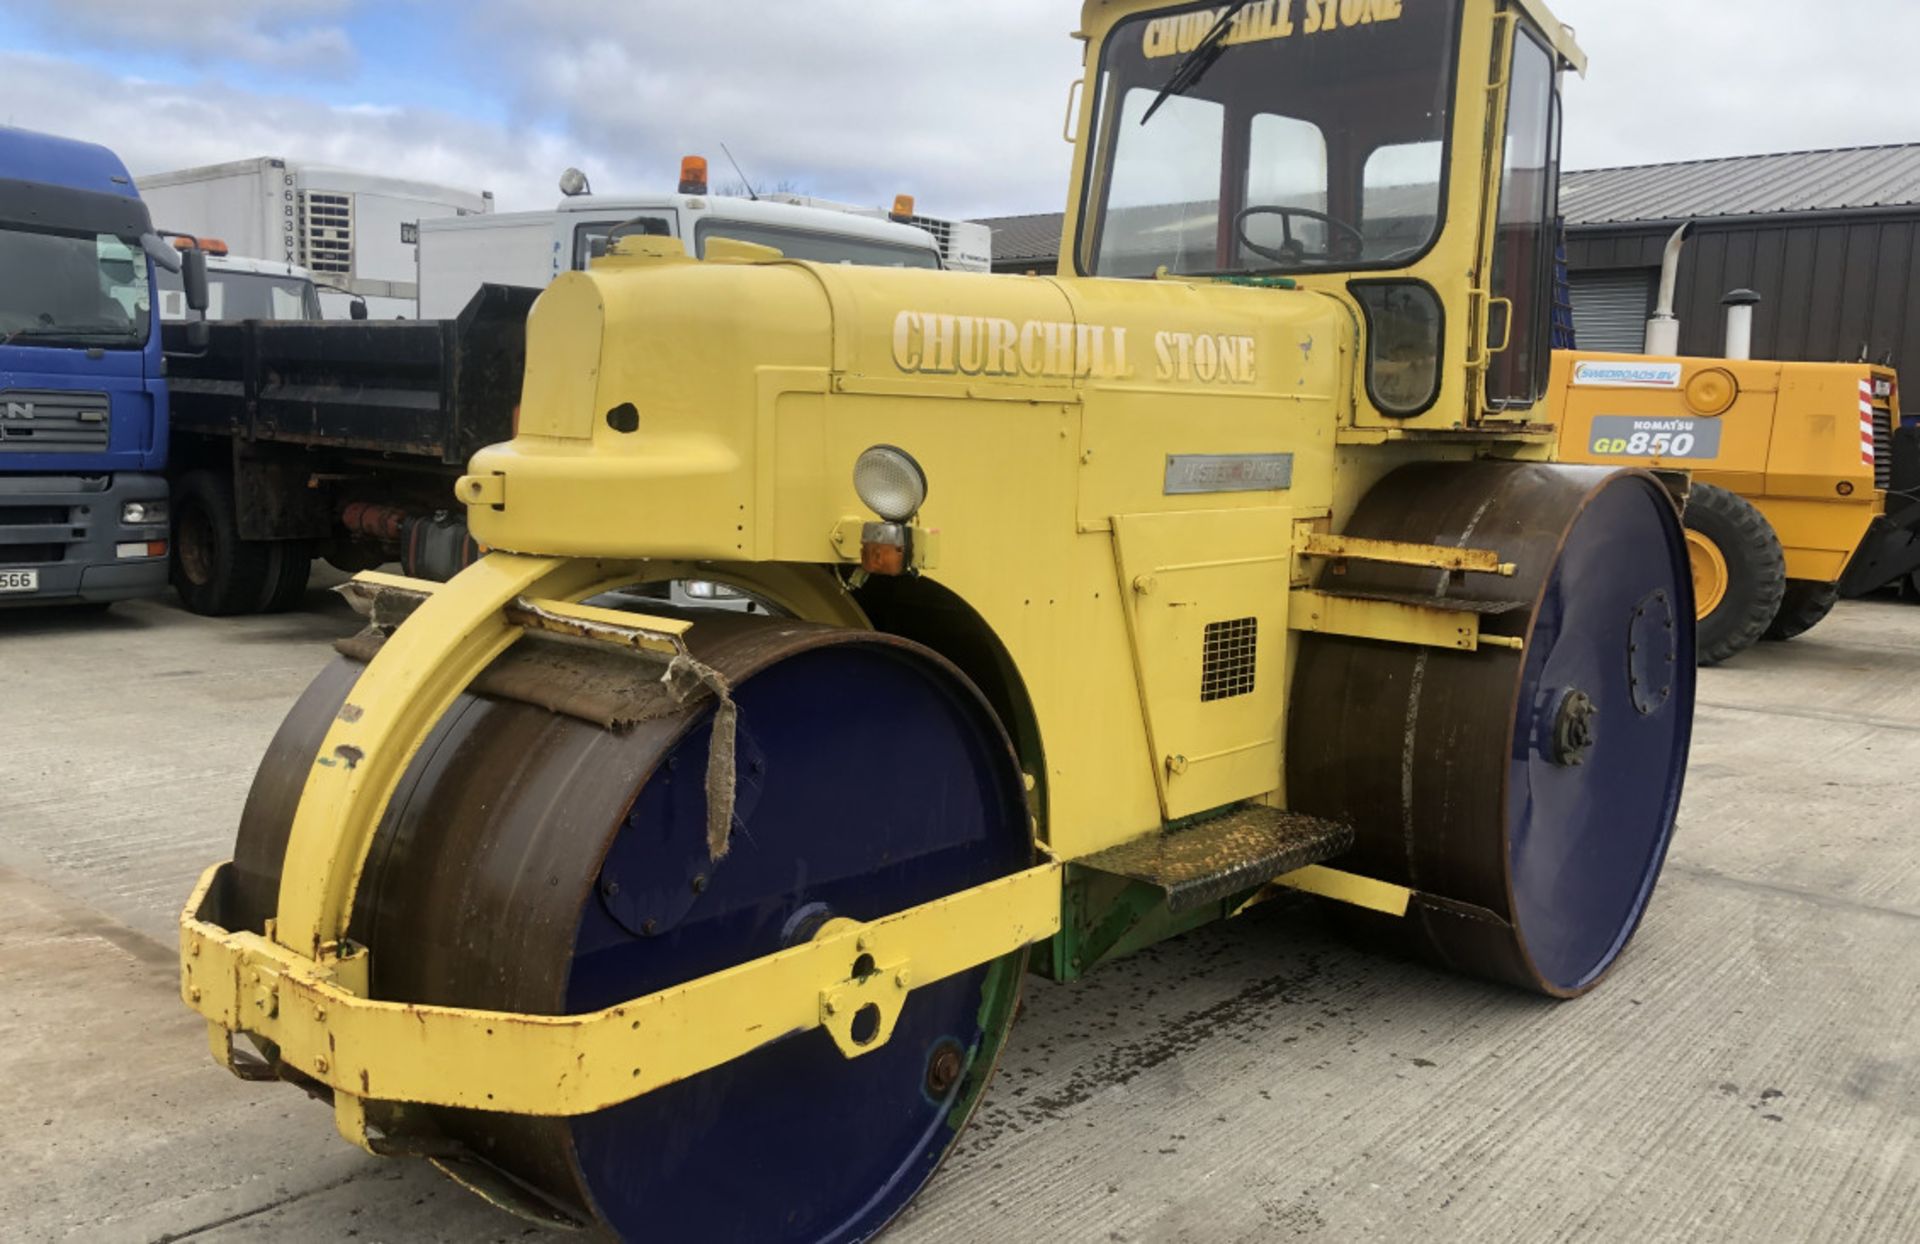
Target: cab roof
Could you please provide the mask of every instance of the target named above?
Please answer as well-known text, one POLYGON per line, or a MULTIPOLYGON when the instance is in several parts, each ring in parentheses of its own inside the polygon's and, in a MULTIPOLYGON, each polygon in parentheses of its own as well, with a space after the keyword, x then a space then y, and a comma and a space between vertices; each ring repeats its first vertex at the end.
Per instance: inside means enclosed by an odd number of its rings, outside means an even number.
POLYGON ((563 199, 556 210, 567 213, 588 212, 611 214, 670 208, 726 219, 938 250, 937 245, 927 230, 889 220, 830 209, 722 195, 690 195, 670 194, 654 196, 582 195, 563 199))
POLYGON ((13 127, 0 126, 0 178, 43 184, 137 199, 139 194, 124 164, 114 152, 101 145, 13 127))
POLYGON ((422 232, 450 232, 542 224, 557 214, 568 216, 587 214, 603 218, 622 219, 650 211, 672 210, 693 217, 725 219, 815 234, 885 243, 940 253, 937 242, 928 230, 873 216, 776 202, 715 195, 684 195, 675 193, 654 195, 581 195, 564 198, 553 212, 512 212, 421 220, 422 232))
POLYGON ((239 256, 209 255, 207 262, 210 273, 229 272, 280 277, 298 280, 312 280, 309 269, 283 261, 239 256))
MULTIPOLYGON (((1524 12, 1548 39, 1564 67, 1584 76, 1588 65, 1587 56, 1578 45, 1574 30, 1555 17, 1544 0, 1507 0, 1511 4, 1524 12)), ((1164 10, 1187 10, 1198 6, 1187 3, 1171 3, 1166 0, 1085 0, 1078 37, 1085 38, 1100 14, 1128 15, 1164 10)))

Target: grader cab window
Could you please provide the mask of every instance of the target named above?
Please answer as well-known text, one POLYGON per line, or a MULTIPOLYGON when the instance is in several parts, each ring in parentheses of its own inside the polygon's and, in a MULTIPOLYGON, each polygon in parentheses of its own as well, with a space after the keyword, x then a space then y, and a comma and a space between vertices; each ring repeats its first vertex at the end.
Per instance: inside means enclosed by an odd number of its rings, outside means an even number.
POLYGON ((1232 11, 1213 6, 1143 15, 1120 24, 1107 41, 1098 78, 1096 136, 1078 250, 1080 270, 1095 276, 1146 277, 1163 267, 1178 274, 1289 274, 1400 268, 1427 251, 1439 231, 1455 44, 1456 5, 1423 0, 1359 5, 1365 20, 1349 25, 1338 15, 1352 6, 1246 5, 1232 11), (1213 32, 1224 11, 1228 26, 1213 32))

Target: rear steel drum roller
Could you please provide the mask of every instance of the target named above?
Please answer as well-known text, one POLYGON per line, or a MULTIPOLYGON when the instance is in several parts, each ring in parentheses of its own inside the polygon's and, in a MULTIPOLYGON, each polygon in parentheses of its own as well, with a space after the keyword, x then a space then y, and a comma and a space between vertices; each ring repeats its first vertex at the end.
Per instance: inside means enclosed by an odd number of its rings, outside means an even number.
POLYGON ((1652 893, 1673 831, 1691 735, 1695 671, 1692 587, 1682 528, 1666 491, 1647 473, 1548 465, 1483 462, 1408 466, 1383 480, 1363 501, 1346 531, 1353 536, 1495 550, 1518 568, 1516 576, 1470 575, 1355 562, 1329 584, 1346 593, 1385 593, 1470 604, 1482 613, 1483 633, 1525 640, 1522 652, 1490 646, 1471 653, 1318 635, 1303 638, 1289 724, 1288 786, 1292 807, 1353 822, 1359 845, 1344 866, 1416 890, 1415 904, 1398 927, 1416 949, 1443 965, 1558 997, 1573 997, 1597 985, 1635 931, 1652 893))
MULTIPOLYGON (((650 718, 622 733, 514 700, 465 695, 435 729, 398 790, 375 842, 356 911, 352 936, 369 946, 376 997, 546 1014, 592 1011, 806 941, 831 919, 874 919, 1019 870, 1033 859, 1023 777, 1000 724, 965 677, 930 651, 882 634, 717 613, 701 616, 689 636, 697 657, 728 677, 738 709, 737 807, 727 852, 710 853, 704 788, 713 701, 650 718)), ((737 1060, 601 1113, 570 1120, 436 1111, 438 1127, 502 1173, 627 1239, 858 1240, 879 1231, 931 1175, 979 1098, 1011 1024, 1025 953, 913 990, 886 1045, 849 1060, 822 1029, 786 1037, 737 1060)), ((360 667, 344 661, 323 674, 284 725, 250 797, 235 856, 241 907, 255 923, 271 912, 298 782, 360 667)))

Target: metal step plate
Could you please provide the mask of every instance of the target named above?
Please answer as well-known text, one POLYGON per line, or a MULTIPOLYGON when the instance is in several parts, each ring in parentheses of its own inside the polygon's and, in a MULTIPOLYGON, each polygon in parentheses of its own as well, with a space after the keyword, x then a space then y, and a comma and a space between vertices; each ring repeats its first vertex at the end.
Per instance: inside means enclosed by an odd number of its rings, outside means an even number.
POLYGON ((1202 823, 1147 836, 1074 862, 1080 866, 1144 882, 1166 892, 1168 911, 1178 915, 1223 899, 1287 873, 1344 854, 1353 847, 1355 832, 1349 824, 1256 805, 1246 805, 1202 823))

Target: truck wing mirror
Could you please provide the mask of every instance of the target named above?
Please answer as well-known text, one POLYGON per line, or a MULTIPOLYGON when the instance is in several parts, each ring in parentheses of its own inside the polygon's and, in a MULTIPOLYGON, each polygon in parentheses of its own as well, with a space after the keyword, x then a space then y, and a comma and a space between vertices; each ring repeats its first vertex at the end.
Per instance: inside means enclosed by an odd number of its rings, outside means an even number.
POLYGON ((142 249, 157 266, 171 273, 178 273, 182 271, 183 261, 181 252, 167 242, 159 235, 151 231, 142 235, 139 240, 142 249))
POLYGON ((356 297, 351 301, 349 308, 350 319, 363 321, 369 318, 368 306, 364 298, 356 297))
POLYGON ((195 247, 181 253, 181 269, 182 285, 188 308, 204 314, 210 305, 207 258, 205 250, 195 247))

